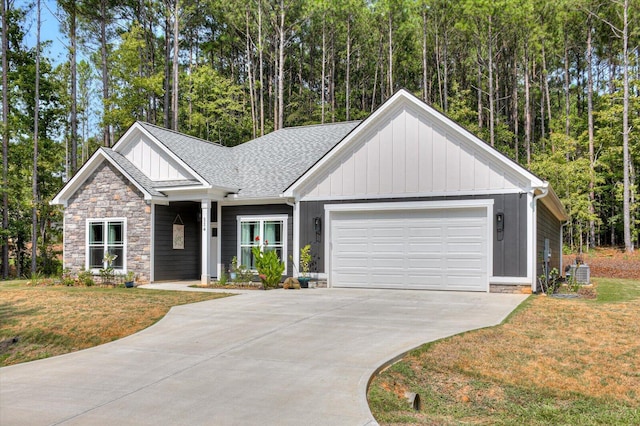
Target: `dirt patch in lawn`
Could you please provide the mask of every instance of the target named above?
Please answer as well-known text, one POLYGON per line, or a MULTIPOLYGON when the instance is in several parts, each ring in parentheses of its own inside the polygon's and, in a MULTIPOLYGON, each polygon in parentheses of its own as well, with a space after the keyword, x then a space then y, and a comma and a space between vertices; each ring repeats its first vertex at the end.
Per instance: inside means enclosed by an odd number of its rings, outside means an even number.
POLYGON ((1 283, 0 291, 0 366, 4 366, 52 356, 87 348, 118 339, 144 329, 162 318, 172 306, 229 296, 224 294, 207 292, 181 292, 118 288, 38 287, 25 286, 24 283, 1 283))
POLYGON ((608 287, 623 286, 631 288, 632 297, 621 303, 609 303, 580 299, 560 299, 534 295, 503 325, 460 335, 422 347, 382 373, 373 380, 369 394, 372 411, 382 424, 509 424, 509 420, 514 423, 541 424, 593 424, 637 424, 640 419, 640 374, 637 369, 640 364, 640 281, 594 279, 596 284, 608 287), (422 395, 423 411, 414 413, 402 397, 407 390, 422 395))

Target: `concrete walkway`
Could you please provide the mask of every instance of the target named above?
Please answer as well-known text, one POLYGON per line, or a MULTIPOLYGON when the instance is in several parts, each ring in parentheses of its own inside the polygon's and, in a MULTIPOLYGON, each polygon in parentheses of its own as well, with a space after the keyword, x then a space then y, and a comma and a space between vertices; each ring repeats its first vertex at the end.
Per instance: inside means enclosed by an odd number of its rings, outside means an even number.
POLYGON ((376 425, 367 404, 366 390, 369 379, 378 367, 400 354, 425 342, 501 322, 527 296, 500 294, 419 291, 309 289, 298 291, 253 291, 233 297, 176 307, 162 320, 146 330, 118 341, 75 353, 0 369, 0 422, 3 426, 64 424, 70 425, 376 425))

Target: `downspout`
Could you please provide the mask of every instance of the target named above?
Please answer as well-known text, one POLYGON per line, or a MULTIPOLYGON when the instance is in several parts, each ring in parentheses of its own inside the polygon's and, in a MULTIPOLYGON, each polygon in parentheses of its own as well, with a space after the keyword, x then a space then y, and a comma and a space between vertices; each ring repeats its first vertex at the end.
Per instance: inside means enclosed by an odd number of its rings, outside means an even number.
POLYGON ((533 235, 533 244, 534 266, 533 277, 532 290, 533 294, 537 292, 537 243, 538 239, 537 228, 537 201, 542 198, 546 197, 549 193, 549 183, 545 182, 542 187, 537 188, 542 190, 542 192, 533 198, 532 204, 533 212, 533 226, 534 230, 533 235))

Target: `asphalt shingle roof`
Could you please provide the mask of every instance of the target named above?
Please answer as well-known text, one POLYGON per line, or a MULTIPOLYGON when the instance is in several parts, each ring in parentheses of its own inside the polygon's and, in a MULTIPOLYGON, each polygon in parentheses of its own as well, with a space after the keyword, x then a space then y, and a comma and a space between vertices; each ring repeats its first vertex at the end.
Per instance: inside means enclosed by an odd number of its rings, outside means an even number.
POLYGON ((230 155, 230 148, 171 130, 166 129, 144 122, 140 122, 139 124, 173 153, 182 160, 200 176, 212 185, 227 188, 238 188, 238 184, 235 179, 235 169, 233 165, 233 160, 230 155))
MULTIPOLYGON (((347 122, 285 128, 234 147, 227 147, 146 123, 138 123, 146 130, 210 184, 214 186, 237 189, 240 197, 271 197, 279 195, 337 144, 358 125, 359 121, 347 122)), ((154 182, 153 187, 162 187, 154 182)))

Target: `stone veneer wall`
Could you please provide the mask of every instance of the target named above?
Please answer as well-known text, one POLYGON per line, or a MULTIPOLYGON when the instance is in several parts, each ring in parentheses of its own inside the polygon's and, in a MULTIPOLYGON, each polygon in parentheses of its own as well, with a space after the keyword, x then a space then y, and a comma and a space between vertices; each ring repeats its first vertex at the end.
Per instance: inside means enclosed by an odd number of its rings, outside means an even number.
POLYGON ((531 294, 532 292, 531 285, 519 285, 497 284, 490 284, 490 293, 499 293, 522 294, 531 294))
POLYGON ((151 222, 151 206, 146 203, 143 195, 134 185, 109 163, 104 161, 82 185, 69 200, 64 213, 64 252, 63 259, 64 267, 76 273, 85 269, 86 245, 86 219, 93 218, 126 217, 127 268, 137 273, 139 282, 148 282, 150 278, 151 222))

